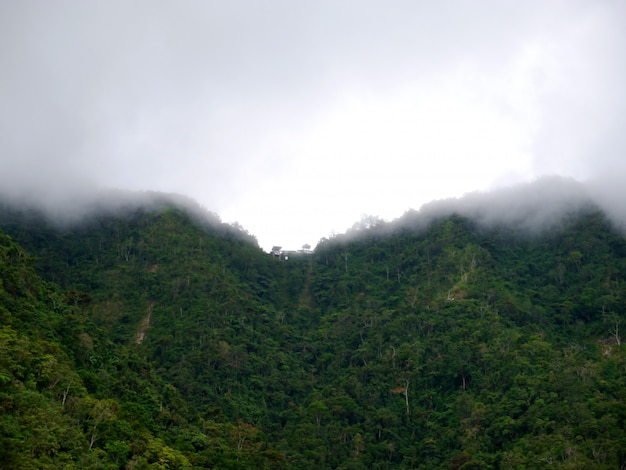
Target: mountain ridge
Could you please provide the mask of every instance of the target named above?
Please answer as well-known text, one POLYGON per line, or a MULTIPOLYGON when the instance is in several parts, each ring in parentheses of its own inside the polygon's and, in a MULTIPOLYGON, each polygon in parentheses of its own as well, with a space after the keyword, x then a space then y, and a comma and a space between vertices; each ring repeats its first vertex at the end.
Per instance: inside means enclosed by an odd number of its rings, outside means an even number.
MULTIPOLYGON (((368 218, 347 233, 320 241, 313 254, 280 261, 261 251, 253 239, 227 225, 205 225, 173 204, 118 217, 107 213, 83 226, 55 227, 42 218, 0 218, 0 227, 12 235, 9 252, 32 252, 34 266, 43 280, 7 282, 12 265, 3 260, 3 323, 9 328, 22 311, 41 311, 42 327, 57 332, 46 341, 73 360, 56 360, 66 365, 68 379, 51 388, 4 372, 3 407, 23 388, 56 399, 55 412, 46 418, 51 424, 69 419, 82 423, 72 449, 51 446, 36 455, 15 444, 7 445, 6 461, 76 465, 82 453, 96 466, 147 468, 162 460, 166 468, 519 468, 614 468, 626 462, 625 356, 619 330, 626 283, 626 242, 599 208, 589 204, 560 219, 547 218, 548 228, 529 232, 510 225, 480 223, 459 210, 439 213, 425 224, 430 209, 387 223, 368 218), (46 303, 65 315, 62 321, 46 307, 20 307, 28 285, 51 287, 46 303), (81 407, 64 408, 70 397, 81 407)), ((17 434, 8 414, 0 437, 11 443, 17 434)), ((20 329, 36 338, 38 325, 20 320, 20 329)), ((1 371, 16 369, 11 355, 4 356, 1 371)), ((32 432, 25 422, 19 433, 32 432)), ((27 260, 15 255, 11 263, 27 260)))

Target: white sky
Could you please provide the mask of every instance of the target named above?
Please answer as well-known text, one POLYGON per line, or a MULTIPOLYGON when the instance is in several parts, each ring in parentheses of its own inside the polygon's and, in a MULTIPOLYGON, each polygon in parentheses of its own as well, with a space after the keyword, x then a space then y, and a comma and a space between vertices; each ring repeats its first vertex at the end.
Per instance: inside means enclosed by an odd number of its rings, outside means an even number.
POLYGON ((432 200, 528 181, 549 173, 583 179, 626 174, 624 113, 626 109, 626 2, 619 0, 469 0, 237 1, 90 0, 20 1, 0 0, 0 193, 71 206, 71 202, 100 187, 177 192, 193 198, 227 222, 237 221, 255 235, 264 249, 276 244, 293 249, 349 227, 365 213, 391 219, 432 200))

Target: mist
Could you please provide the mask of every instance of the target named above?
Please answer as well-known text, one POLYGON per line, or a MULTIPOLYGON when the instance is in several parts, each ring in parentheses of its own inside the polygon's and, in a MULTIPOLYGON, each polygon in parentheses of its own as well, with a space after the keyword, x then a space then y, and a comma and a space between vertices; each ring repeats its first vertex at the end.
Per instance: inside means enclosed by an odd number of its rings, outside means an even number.
MULTIPOLYGON (((468 218, 484 228, 491 228, 505 226, 527 235, 538 235, 550 230, 558 229, 565 220, 591 210, 602 210, 609 215, 600 201, 592 196, 587 186, 574 180, 560 177, 543 177, 531 183, 521 184, 488 192, 477 192, 469 194, 462 198, 455 198, 431 202, 423 206, 419 212, 420 218, 427 224, 435 219, 455 214, 468 218)), ((619 219, 613 218, 614 225, 619 227, 622 223, 619 219)))
POLYGON ((616 205, 613 197, 606 197, 609 193, 613 194, 613 190, 581 183, 573 179, 556 176, 546 176, 529 183, 522 183, 489 191, 476 191, 457 198, 449 198, 434 200, 423 205, 418 210, 410 209, 401 216, 391 221, 385 221, 375 216, 365 215, 344 233, 331 235, 330 240, 345 242, 365 236, 388 236, 399 230, 407 230, 423 232, 430 228, 433 223, 452 216, 460 216, 467 219, 478 228, 485 230, 504 229, 515 232, 520 237, 531 238, 558 231, 569 225, 579 217, 599 210, 604 214, 614 230, 626 237, 626 212, 616 205))
MULTIPOLYGON (((473 214, 487 221, 515 214, 537 226, 552 216, 527 214, 515 199, 520 187, 551 174, 583 183, 585 192, 619 224, 624 224, 625 194, 619 183, 626 174, 624 119, 626 108, 626 58, 621 49, 626 40, 626 3, 611 1, 550 1, 412 2, 401 0, 303 4, 274 0, 261 3, 244 0, 224 3, 187 0, 174 4, 166 1, 108 2, 65 0, 49 3, 26 1, 0 3, 0 194, 4 199, 40 207, 56 217, 77 218, 110 198, 111 191, 180 193, 228 222, 238 222, 255 235, 266 249, 276 244, 293 249, 347 228, 364 213, 392 221, 413 207, 434 210, 429 201, 456 200, 469 211, 495 189, 509 202, 490 212, 473 214)), ((538 191, 534 205, 543 209, 550 194, 538 191)), ((568 207, 567 197, 550 200, 557 211, 568 207)))

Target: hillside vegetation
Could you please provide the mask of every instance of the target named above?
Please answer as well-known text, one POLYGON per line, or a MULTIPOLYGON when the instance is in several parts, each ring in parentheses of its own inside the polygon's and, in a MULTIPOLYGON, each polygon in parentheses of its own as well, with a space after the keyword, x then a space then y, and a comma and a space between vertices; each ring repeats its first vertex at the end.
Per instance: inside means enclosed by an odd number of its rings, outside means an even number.
POLYGON ((120 214, 94 214, 78 225, 58 227, 39 214, 5 207, 0 218, 0 251, 0 461, 5 468, 340 468, 345 469, 454 468, 626 468, 626 362, 620 327, 625 330, 626 240, 613 230, 601 212, 592 208, 568 215, 546 231, 529 234, 513 226, 478 226, 473 220, 454 214, 420 223, 420 213, 409 213, 392 224, 369 220, 343 235, 320 241, 314 253, 279 261, 262 252, 251 235, 207 215, 203 218, 178 205, 166 204, 149 208, 139 205, 120 214))

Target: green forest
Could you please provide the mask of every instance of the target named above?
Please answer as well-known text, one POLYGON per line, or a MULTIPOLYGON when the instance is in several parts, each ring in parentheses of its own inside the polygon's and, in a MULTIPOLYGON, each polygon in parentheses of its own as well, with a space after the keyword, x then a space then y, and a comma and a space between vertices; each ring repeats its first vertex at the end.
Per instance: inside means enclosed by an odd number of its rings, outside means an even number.
POLYGON ((511 224, 486 226, 454 213, 424 220, 420 212, 409 212, 392 223, 366 218, 346 233, 321 240, 312 254, 299 253, 281 261, 260 249, 254 237, 238 226, 222 223, 217 216, 173 202, 150 206, 135 204, 115 212, 97 211, 70 225, 61 225, 36 210, 2 204, 0 213, 0 469, 626 469, 626 357, 622 335, 626 336, 626 240, 593 205, 565 215, 548 229, 531 233, 511 224))

